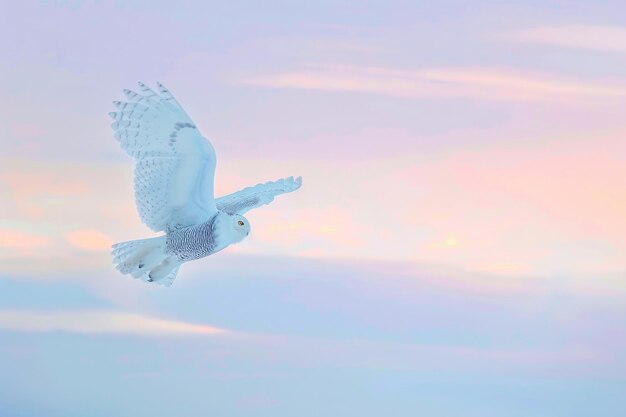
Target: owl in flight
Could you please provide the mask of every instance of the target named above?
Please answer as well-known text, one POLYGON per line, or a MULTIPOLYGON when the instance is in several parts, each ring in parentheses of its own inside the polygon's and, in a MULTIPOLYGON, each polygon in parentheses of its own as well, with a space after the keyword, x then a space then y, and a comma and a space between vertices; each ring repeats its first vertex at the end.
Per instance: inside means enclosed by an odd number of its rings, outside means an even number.
POLYGON ((244 239, 250 232, 250 222, 242 215, 250 210, 273 201, 275 196, 297 190, 302 185, 301 177, 281 179, 256 185, 219 198, 214 198, 214 175, 216 164, 215 150, 209 141, 201 135, 196 126, 170 92, 159 83, 157 93, 140 82, 138 92, 123 90, 128 102, 114 101, 117 111, 109 113, 113 121, 114 135, 124 150, 136 160, 134 183, 135 199, 140 218, 153 231, 166 233, 158 237, 114 244, 112 248, 113 262, 121 273, 166 286, 171 286, 182 263, 208 256, 244 239))

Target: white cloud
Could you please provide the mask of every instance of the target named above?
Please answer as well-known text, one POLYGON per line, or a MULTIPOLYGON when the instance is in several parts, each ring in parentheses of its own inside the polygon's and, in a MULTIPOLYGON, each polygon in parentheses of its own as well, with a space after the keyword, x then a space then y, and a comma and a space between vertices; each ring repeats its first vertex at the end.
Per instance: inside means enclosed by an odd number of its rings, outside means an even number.
POLYGON ((67 311, 38 311, 16 310, 0 310, 0 330, 24 332, 44 332, 61 331, 73 333, 92 334, 125 334, 148 335, 200 335, 224 333, 225 330, 213 327, 151 317, 130 313, 110 311, 85 310, 67 311))

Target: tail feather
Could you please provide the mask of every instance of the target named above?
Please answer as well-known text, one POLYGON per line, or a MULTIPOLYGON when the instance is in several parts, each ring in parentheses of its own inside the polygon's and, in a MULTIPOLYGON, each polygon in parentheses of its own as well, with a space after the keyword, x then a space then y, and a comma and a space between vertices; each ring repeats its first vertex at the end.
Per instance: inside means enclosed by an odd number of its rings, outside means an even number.
POLYGON ((159 237, 118 243, 112 246, 112 250, 113 262, 117 270, 124 274, 129 274, 134 278, 138 278, 146 282, 152 282, 169 287, 173 282, 176 277, 180 263, 175 257, 166 253, 165 236, 159 237))

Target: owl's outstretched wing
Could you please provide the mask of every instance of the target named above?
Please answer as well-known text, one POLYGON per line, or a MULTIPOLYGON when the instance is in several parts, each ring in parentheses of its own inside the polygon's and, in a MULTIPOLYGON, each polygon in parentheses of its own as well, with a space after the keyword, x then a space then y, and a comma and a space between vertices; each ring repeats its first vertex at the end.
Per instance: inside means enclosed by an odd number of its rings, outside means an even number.
POLYGON ((139 92, 124 90, 128 102, 113 102, 119 111, 108 113, 113 119, 112 127, 115 131, 115 137, 125 151, 136 159, 134 186, 136 204, 141 220, 154 231, 171 230, 203 222, 211 218, 217 211, 213 193, 216 158, 215 152, 210 142, 201 135, 193 122, 167 89, 158 83, 159 94, 139 82, 139 92))
POLYGON ((283 179, 280 179, 272 182, 268 182, 245 188, 239 191, 216 199, 215 201, 218 209, 231 214, 237 214, 241 215, 252 209, 269 203, 273 201, 275 196, 285 193, 293 192, 301 187, 302 181, 301 177, 296 178, 291 177, 283 179))

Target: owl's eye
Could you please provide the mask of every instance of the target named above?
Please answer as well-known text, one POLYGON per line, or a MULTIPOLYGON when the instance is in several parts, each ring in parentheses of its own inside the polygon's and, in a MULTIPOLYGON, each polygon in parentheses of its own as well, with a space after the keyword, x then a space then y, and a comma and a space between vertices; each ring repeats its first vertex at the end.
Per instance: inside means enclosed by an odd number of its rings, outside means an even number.
POLYGON ((244 222, 240 220, 237 222, 239 226, 243 226, 244 224, 244 222))

